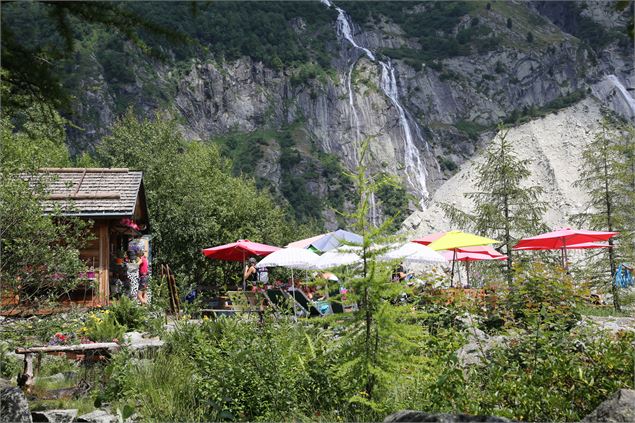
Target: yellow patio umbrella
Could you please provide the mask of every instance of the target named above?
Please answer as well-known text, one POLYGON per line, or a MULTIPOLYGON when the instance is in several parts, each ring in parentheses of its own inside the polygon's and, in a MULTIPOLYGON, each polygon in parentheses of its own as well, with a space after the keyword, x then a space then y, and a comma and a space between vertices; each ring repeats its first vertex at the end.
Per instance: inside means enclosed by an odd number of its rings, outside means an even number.
MULTIPOLYGON (((454 251, 454 255, 456 255, 457 249, 467 247, 488 245, 489 244, 499 243, 499 241, 492 239, 455 230, 447 232, 442 236, 428 245, 428 247, 435 251, 444 250, 449 250, 454 251)), ((452 261, 451 282, 451 287, 453 284, 454 270, 455 260, 452 261)))

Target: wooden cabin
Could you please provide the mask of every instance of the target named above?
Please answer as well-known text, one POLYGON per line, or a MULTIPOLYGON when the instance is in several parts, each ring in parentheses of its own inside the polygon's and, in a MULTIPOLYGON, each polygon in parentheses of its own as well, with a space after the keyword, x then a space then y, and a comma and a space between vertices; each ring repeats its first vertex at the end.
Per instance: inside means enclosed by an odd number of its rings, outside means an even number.
POLYGON ((91 220, 94 238, 85 249, 80 251, 80 255, 90 269, 84 276, 88 283, 70 295, 67 301, 88 306, 98 306, 107 305, 110 300, 110 280, 117 257, 127 250, 132 241, 143 245, 150 262, 149 233, 150 227, 142 171, 132 171, 126 168, 46 168, 39 171, 36 179, 45 184, 47 194, 42 202, 46 213, 61 209, 61 216, 72 216, 91 220))

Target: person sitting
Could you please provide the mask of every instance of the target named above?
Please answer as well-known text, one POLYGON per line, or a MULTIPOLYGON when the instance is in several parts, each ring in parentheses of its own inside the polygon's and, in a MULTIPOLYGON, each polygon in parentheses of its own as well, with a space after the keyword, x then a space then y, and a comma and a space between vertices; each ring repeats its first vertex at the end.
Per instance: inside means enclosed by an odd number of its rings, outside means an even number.
POLYGON ((403 265, 402 261, 395 269, 392 274, 392 281, 395 282, 400 282, 406 279, 407 278, 407 274, 403 265))

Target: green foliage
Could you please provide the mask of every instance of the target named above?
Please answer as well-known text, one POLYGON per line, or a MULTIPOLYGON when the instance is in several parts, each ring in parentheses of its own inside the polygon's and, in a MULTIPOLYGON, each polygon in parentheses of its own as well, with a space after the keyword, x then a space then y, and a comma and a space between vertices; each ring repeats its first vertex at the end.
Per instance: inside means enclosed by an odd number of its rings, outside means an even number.
POLYGON ((382 175, 384 181, 377 189, 376 195, 383 214, 389 218, 391 222, 387 229, 388 232, 393 233, 397 231, 407 216, 410 197, 402 183, 398 180, 390 175, 382 175))
POLYGON ((113 342, 122 341, 127 328, 116 320, 115 314, 110 312, 108 309, 102 312, 92 313, 87 317, 84 325, 80 331, 85 336, 89 339, 95 342, 113 342))
POLYGON ((578 320, 579 316, 576 311, 577 306, 575 291, 572 280, 564 271, 556 266, 549 266, 538 262, 523 266, 517 266, 506 304, 507 311, 515 321, 515 326, 524 326, 530 329, 539 326, 540 330, 567 330, 578 320))
POLYGON ((19 374, 22 369, 21 362, 13 356, 8 354, 11 350, 8 344, 2 343, 0 345, 0 375, 2 378, 11 379, 19 374))
POLYGON ((583 333, 573 336, 565 332, 541 332, 537 334, 528 334, 493 352, 486 367, 470 369, 464 377, 454 365, 446 373, 450 379, 445 382, 457 388, 458 407, 469 413, 485 415, 491 414, 526 421, 577 421, 589 413, 618 389, 631 386, 633 368, 632 347, 628 344, 634 340, 632 334, 622 334, 613 340, 609 334, 583 333))
POLYGON ((137 304, 137 302, 132 300, 126 296, 122 296, 119 300, 113 302, 109 308, 109 309, 117 323, 126 327, 128 331, 139 330, 143 329, 147 319, 148 319, 147 309, 137 304))
POLYGON ((542 117, 577 103, 585 98, 586 94, 584 90, 579 90, 557 98, 540 107, 534 106, 530 108, 526 106, 523 110, 515 109, 504 121, 505 124, 520 124, 525 123, 535 118, 542 117))
POLYGON ((325 208, 329 206, 337 210, 342 210, 351 191, 351 182, 338 158, 334 155, 315 150, 312 146, 308 153, 302 144, 308 143, 304 129, 300 121, 276 130, 258 130, 247 133, 237 132, 213 139, 214 143, 219 145, 221 154, 231 159, 233 175, 241 175, 255 176, 258 188, 268 188, 274 191, 276 187, 270 181, 258 176, 260 168, 275 165, 271 161, 274 154, 265 153, 279 150, 278 162, 280 167, 280 200, 288 204, 298 222, 305 225, 315 225, 321 228, 323 219, 322 214, 325 208), (328 189, 325 198, 310 191, 310 185, 318 181, 328 189))
POLYGON ((230 175, 231 163, 222 159, 216 146, 195 141, 187 141, 179 134, 176 121, 158 119, 154 121, 138 119, 130 112, 114 125, 112 136, 105 138, 98 149, 98 157, 104 166, 137 168, 144 171, 144 180, 155 244, 157 248, 156 263, 168 263, 176 274, 187 275, 195 282, 201 282, 205 279, 223 281, 220 269, 211 269, 208 260, 200 253, 200 249, 243 239, 254 239, 268 244, 281 245, 288 238, 287 231, 293 228, 281 208, 277 207, 269 195, 256 189, 252 181, 230 175))
POLYGON ((4 113, 1 122, 0 151, 1 149, 0 164, 3 172, 15 172, 32 171, 42 167, 63 167, 71 165, 68 150, 65 144, 64 121, 58 114, 53 113, 49 122, 43 123, 46 117, 45 112, 35 105, 33 105, 17 114, 4 113), (15 126, 14 121, 23 122, 19 130, 15 126))
POLYGON ((455 127, 466 135, 472 140, 477 140, 481 133, 490 128, 490 127, 486 125, 482 125, 478 123, 473 121, 462 120, 455 123, 455 127))
POLYGON ((458 165, 451 159, 446 157, 437 156, 437 159, 442 170, 446 170, 450 172, 452 172, 458 169, 458 165))
POLYGON ((42 202, 45 198, 47 185, 52 182, 51 177, 41 177, 35 172, 42 167, 53 167, 68 166, 70 161, 63 128, 64 121, 58 114, 46 110, 36 104, 31 104, 20 110, 9 108, 3 115, 0 142, 2 153, 0 157, 0 247, 3 256, 0 264, 0 284, 6 293, 20 294, 19 302, 4 304, 5 309, 30 303, 33 307, 48 302, 54 302, 77 286, 79 273, 86 269, 79 257, 79 250, 91 237, 89 233, 90 223, 74 218, 63 217, 60 210, 54 209, 45 214, 42 202), (13 122, 17 122, 21 128, 16 128, 13 122))
POLYGON ((407 36, 418 39, 421 46, 418 50, 406 47, 381 49, 381 53, 396 59, 403 59, 417 70, 421 69, 423 63, 428 63, 447 58, 472 54, 475 50, 482 53, 496 49, 500 43, 487 26, 479 24, 478 18, 473 19, 469 28, 459 30, 455 37, 453 33, 460 23, 461 18, 469 13, 472 6, 466 2, 437 2, 405 3, 406 7, 395 7, 394 3, 388 2, 346 2, 344 7, 351 15, 355 22, 362 23, 371 18, 379 19, 380 14, 401 26, 407 36), (415 13, 413 6, 419 6, 415 13))
MULTIPOLYGON (((603 277, 603 284, 610 283, 612 288, 614 306, 616 310, 620 309, 618 288, 610 282, 617 268, 617 260, 628 261, 635 257, 632 241, 635 236, 635 225, 631 211, 635 205, 635 195, 633 191, 635 184, 635 146, 632 135, 635 131, 631 125, 625 125, 608 115, 601 121, 601 129, 582 152, 583 162, 580 180, 575 183, 589 193, 590 200, 585 212, 581 213, 576 216, 579 223, 596 230, 620 231, 623 238, 616 248, 609 248, 607 252, 609 274, 603 277)), ((609 243, 614 244, 612 238, 609 243)))
POLYGON ((150 360, 135 360, 133 355, 129 351, 124 351, 115 355, 107 371, 107 384, 103 399, 109 401, 114 400, 121 410, 129 408, 131 404, 135 404, 135 411, 143 415, 145 419, 157 421, 203 421, 205 407, 204 400, 198 397, 198 388, 192 379, 194 371, 193 364, 189 358, 181 354, 168 354, 160 352, 150 360))
POLYGON ((531 44, 532 42, 533 44, 534 38, 532 31, 528 32, 526 37, 526 41, 531 44))
POLYGON ((390 244, 390 239, 386 234, 393 220, 388 218, 378 228, 369 220, 371 199, 372 195, 391 181, 379 175, 369 176, 366 166, 368 141, 364 141, 359 153, 359 165, 353 177, 357 198, 357 208, 351 215, 354 231, 364 237, 359 254, 363 262, 362 271, 347 277, 351 297, 359 306, 348 319, 344 334, 344 356, 346 360, 338 371, 338 375, 347 382, 347 390, 353 394, 347 400, 359 409, 360 417, 374 419, 386 411, 384 402, 388 394, 391 376, 420 352, 417 340, 421 334, 417 327, 410 322, 411 307, 404 305, 393 305, 392 301, 398 299, 404 290, 402 286, 391 282, 392 266, 383 262, 378 261, 377 257, 386 251, 376 246, 390 244))
POLYGON ((174 40, 179 38, 178 34, 172 33, 131 11, 125 3, 32 2, 4 4, 2 16, 2 68, 8 72, 7 82, 10 87, 9 91, 2 93, 2 103, 20 107, 19 100, 23 95, 36 100, 44 105, 67 108, 70 104, 70 97, 60 83, 60 73, 56 66, 64 59, 72 59, 76 36, 87 28, 100 27, 116 32, 142 49, 147 50, 147 46, 138 34, 143 31, 174 40))

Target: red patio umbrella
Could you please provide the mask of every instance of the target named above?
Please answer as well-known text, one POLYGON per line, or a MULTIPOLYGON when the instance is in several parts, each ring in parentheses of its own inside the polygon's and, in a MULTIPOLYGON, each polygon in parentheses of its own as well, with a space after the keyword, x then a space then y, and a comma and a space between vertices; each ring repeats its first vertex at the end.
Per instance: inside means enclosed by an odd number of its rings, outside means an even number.
MULTIPOLYGON (((256 255, 254 256, 264 257, 280 249, 279 247, 253 242, 246 240, 239 240, 236 242, 232 243, 210 248, 203 249, 202 252, 207 258, 217 259, 227 261, 243 261, 243 266, 247 256, 256 255)), ((247 288, 246 287, 245 279, 243 273, 243 289, 247 288)))
POLYGON ((447 233, 445 232, 438 232, 428 235, 427 235, 419 239, 413 240, 410 242, 420 243, 418 244, 426 245, 426 246, 434 241, 435 241, 440 238, 447 233))
POLYGON ((469 270, 469 263, 472 261, 495 260, 506 260, 508 256, 498 253, 496 250, 489 246, 480 246, 478 247, 469 247, 459 248, 454 251, 446 251, 441 254, 449 261, 454 261, 465 262, 467 279, 467 286, 470 287, 469 270), (473 251, 465 251, 467 250, 475 250, 473 251))
POLYGON ((606 241, 619 233, 617 232, 580 230, 576 230, 569 228, 564 228, 559 230, 532 237, 521 239, 514 248, 516 250, 530 249, 535 250, 547 250, 560 249, 562 253, 563 268, 567 268, 566 259, 567 261, 566 251, 570 246, 599 241, 606 241))
MULTIPOLYGON (((566 248, 567 250, 578 249, 585 249, 606 248, 610 248, 614 246, 607 243, 595 242, 586 242, 586 243, 567 245, 566 248)), ((542 250, 548 250, 548 249, 541 247, 529 246, 531 247, 524 247, 512 248, 515 250, 519 251, 542 250)), ((557 250, 561 248, 553 248, 553 250, 557 250)))

